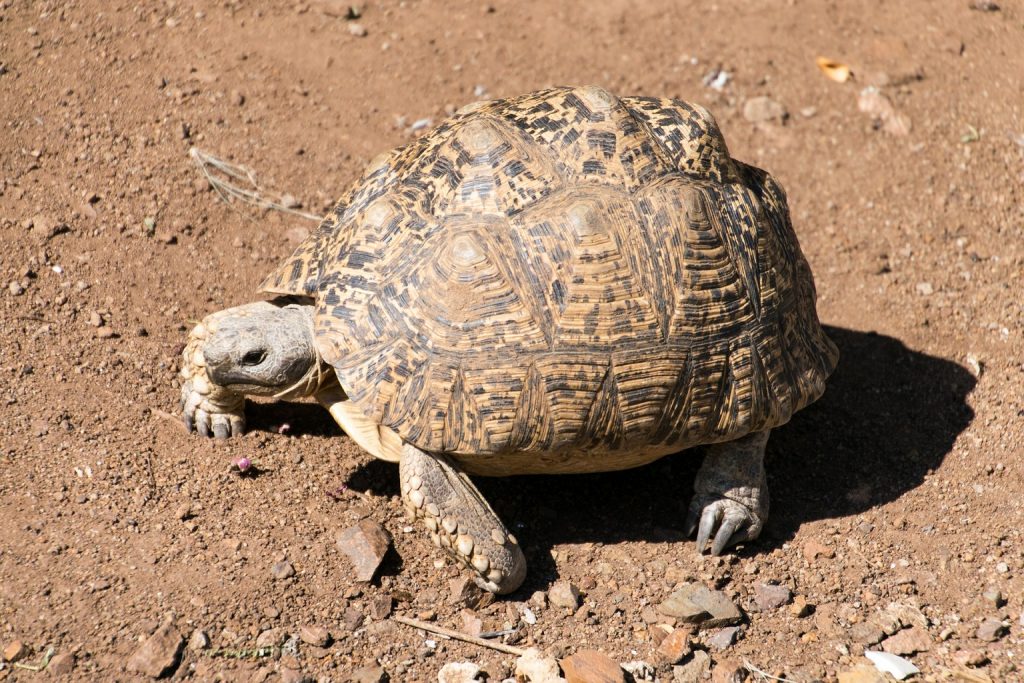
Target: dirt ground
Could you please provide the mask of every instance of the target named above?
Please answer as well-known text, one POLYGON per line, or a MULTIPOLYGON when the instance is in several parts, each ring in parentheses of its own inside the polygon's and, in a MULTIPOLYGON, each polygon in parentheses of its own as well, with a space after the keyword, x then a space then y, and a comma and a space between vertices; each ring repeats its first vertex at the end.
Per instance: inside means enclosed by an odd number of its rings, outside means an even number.
MULTIPOLYGON (((478 618, 484 631, 517 629, 506 641, 562 657, 585 648, 659 667, 655 644, 672 622, 653 609, 684 581, 722 590, 747 612, 736 643, 718 649, 713 629, 694 634, 720 681, 741 662, 794 681, 832 680, 866 662, 862 650, 898 629, 923 680, 1024 681, 1024 509, 1024 280, 1024 4, 1008 0, 992 11, 970 2, 755 0, 744 3, 387 0, 365 4, 354 21, 341 2, 0 2, 0 647, 23 643, 22 664, 38 663, 51 647, 55 656, 43 673, 0 662, 0 681, 27 681, 56 676, 97 682, 145 677, 126 668, 142 642, 166 622, 189 643, 167 675, 189 680, 379 680, 378 666, 394 681, 434 681, 445 662, 473 661, 497 681, 513 675, 514 656, 418 632, 387 615, 408 615, 464 631, 478 618), (178 355, 187 329, 208 312, 255 299, 256 285, 316 224, 294 214, 224 204, 188 156, 192 146, 256 170, 260 184, 291 195, 304 212, 322 213, 377 153, 401 143, 465 103, 559 84, 597 84, 619 94, 667 95, 702 103, 716 115, 735 157, 770 170, 787 188, 797 234, 816 275, 820 314, 843 356, 825 396, 774 434, 767 455, 773 514, 761 539, 722 559, 699 558, 681 528, 699 457, 689 452, 622 474, 480 480, 483 491, 524 543, 531 571, 523 589, 490 605, 455 604, 449 582, 462 573, 403 519, 394 465, 370 460, 312 403, 251 405, 249 434, 223 445, 187 434, 178 422, 178 355), (375 583, 357 584, 334 539, 338 531, 366 517, 386 525, 395 542, 375 583), (254 653, 258 637, 279 643, 312 627, 329 630, 331 644, 254 653), (536 594, 568 579, 584 593, 578 610, 554 607, 536 594), (792 589, 793 604, 761 609, 756 590, 774 582, 792 589), (814 63, 820 55, 851 65, 853 80, 834 83, 814 63), (259 477, 231 475, 229 460, 243 454, 258 463, 259 477), (294 575, 276 579, 272 567, 284 561, 294 575), (894 609, 905 618, 874 633, 894 609)), ((667 683, 675 674, 663 663, 656 675, 667 683)))

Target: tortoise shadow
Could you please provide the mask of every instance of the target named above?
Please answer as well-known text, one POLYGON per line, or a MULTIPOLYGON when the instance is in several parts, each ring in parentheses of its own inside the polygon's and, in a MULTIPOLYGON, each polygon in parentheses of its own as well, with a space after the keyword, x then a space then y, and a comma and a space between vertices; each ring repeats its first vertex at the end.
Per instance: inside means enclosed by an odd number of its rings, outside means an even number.
MULTIPOLYGON (((894 337, 827 326, 826 331, 839 348, 842 357, 823 397, 772 433, 766 459, 773 511, 759 540, 739 550, 741 555, 752 555, 783 545, 805 522, 853 515, 892 501, 921 484, 928 473, 939 467, 975 414, 965 400, 977 382, 963 367, 946 359, 911 350, 894 337)), ((686 451, 634 470, 590 475, 517 477, 509 479, 475 479, 487 498, 523 542, 532 566, 526 590, 545 587, 545 581, 558 576, 549 550, 558 544, 583 542, 609 544, 625 541, 664 543, 686 541, 683 525, 695 475, 701 461, 699 451, 686 451)))
MULTIPOLYGON (((806 522, 854 515, 892 501, 921 484, 928 473, 938 467, 975 415, 965 400, 977 382, 963 367, 949 360, 912 350, 897 339, 880 334, 826 326, 826 331, 840 349, 840 362, 822 398, 772 433, 766 459, 773 508, 767 525, 759 540, 740 549, 740 555, 753 555, 782 545, 806 522)), ((634 470, 573 476, 539 475, 499 478, 474 477, 482 493, 523 543, 531 567, 527 582, 517 595, 546 587, 558 574, 550 550, 562 543, 614 544, 619 542, 676 543, 688 541, 682 529, 700 457, 699 451, 686 451, 634 470)), ((354 488, 372 484, 377 494, 398 495, 397 477, 393 465, 368 458, 358 466, 349 481, 354 488)), ((292 416, 293 426, 326 434, 322 410, 311 404, 290 404, 303 414, 292 416), (304 409, 318 410, 315 417, 304 409)), ((288 419, 275 412, 272 420, 288 419)))

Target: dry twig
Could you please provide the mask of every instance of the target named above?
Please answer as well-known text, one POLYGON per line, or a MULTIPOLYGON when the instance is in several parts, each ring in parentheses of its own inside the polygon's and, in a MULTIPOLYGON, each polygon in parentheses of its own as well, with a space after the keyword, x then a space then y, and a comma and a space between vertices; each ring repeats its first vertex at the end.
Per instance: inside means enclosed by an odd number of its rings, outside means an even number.
POLYGON ((429 623, 398 615, 391 617, 397 622, 438 635, 492 649, 519 657, 525 654, 524 650, 502 643, 493 642, 457 631, 444 628, 429 623))
POLYGON ((293 214, 319 223, 321 217, 286 206, 281 195, 264 189, 257 183, 254 171, 244 166, 236 165, 218 158, 193 146, 190 150, 190 155, 209 183, 227 203, 231 204, 233 200, 248 204, 293 214))

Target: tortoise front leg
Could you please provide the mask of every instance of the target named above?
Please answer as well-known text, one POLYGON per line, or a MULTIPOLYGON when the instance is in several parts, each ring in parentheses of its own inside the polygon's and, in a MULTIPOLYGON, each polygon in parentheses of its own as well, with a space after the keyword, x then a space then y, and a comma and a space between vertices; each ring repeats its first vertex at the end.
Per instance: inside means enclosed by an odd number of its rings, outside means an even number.
POLYGON ((241 435, 245 429, 244 395, 228 389, 213 382, 209 377, 203 347, 211 333, 216 329, 218 315, 213 313, 193 328, 183 351, 180 375, 182 380, 181 395, 183 418, 187 432, 197 431, 202 436, 214 436, 221 439, 241 435))
POLYGON ((499 594, 507 594, 517 589, 525 578, 526 562, 520 546, 466 474, 449 457, 425 453, 410 444, 404 444, 400 463, 401 490, 407 509, 425 524, 435 545, 446 549, 461 563, 476 572, 475 582, 486 590, 499 594))
POLYGON ((710 554, 719 556, 726 547, 758 537, 767 518, 769 507, 769 498, 763 461, 769 430, 753 433, 734 441, 706 446, 704 461, 695 481, 695 494, 689 507, 686 526, 688 535, 697 532, 696 551, 702 554, 709 539, 713 538, 710 554))

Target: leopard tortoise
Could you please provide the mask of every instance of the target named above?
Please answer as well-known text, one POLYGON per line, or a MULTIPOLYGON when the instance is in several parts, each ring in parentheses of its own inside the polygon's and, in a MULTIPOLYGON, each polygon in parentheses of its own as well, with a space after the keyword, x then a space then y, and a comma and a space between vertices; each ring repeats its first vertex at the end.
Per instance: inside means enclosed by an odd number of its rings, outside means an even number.
POLYGON ((496 594, 514 591, 525 578, 526 560, 518 543, 467 476, 611 471, 635 467, 690 447, 707 446, 685 525, 713 553, 759 535, 769 509, 763 458, 769 431, 820 396, 839 355, 817 320, 813 279, 791 225, 784 191, 768 173, 732 159, 713 116, 697 105, 666 99, 615 96, 597 87, 557 88, 468 106, 422 137, 377 158, 309 238, 261 286, 276 298, 212 313, 193 329, 184 352, 182 398, 186 426, 202 434, 225 438, 243 431, 245 394, 289 398, 314 395, 358 445, 377 458, 398 462, 403 503, 430 531, 431 538, 474 572, 477 583, 496 594))

